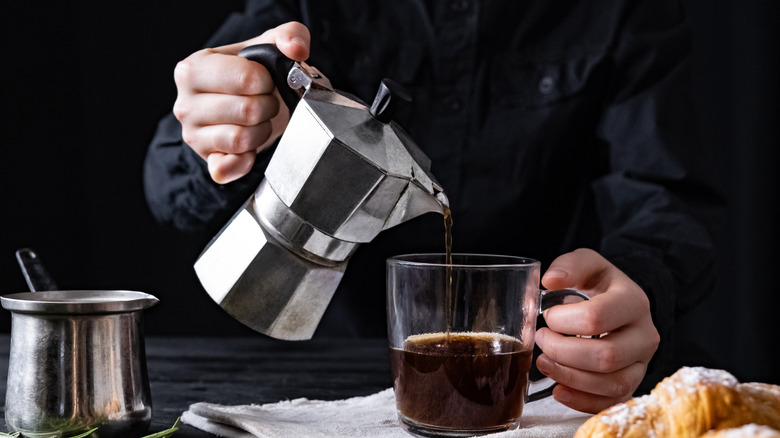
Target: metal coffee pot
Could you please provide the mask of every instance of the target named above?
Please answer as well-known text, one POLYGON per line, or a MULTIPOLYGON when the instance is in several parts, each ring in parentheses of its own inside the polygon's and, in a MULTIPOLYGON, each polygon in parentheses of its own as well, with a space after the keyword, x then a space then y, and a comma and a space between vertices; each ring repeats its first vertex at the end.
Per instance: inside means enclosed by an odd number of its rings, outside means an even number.
POLYGON ((152 412, 151 395, 146 366, 142 312, 159 301, 153 296, 142 292, 115 290, 57 290, 34 252, 24 249, 16 252, 31 291, 0 296, 0 304, 12 314, 11 336, 5 408, 5 419, 8 430, 21 432, 24 437, 53 438, 80 434, 97 426, 98 430, 93 436, 108 438, 140 437, 149 429, 152 412))
POLYGON ((387 79, 382 81, 373 104, 369 107, 355 98, 332 88, 330 82, 315 67, 289 60, 272 44, 246 47, 240 55, 264 65, 272 75, 282 98, 291 111, 290 121, 274 152, 261 183, 254 193, 206 247, 194 265, 196 273, 207 292, 224 310, 252 329, 278 339, 303 340, 311 338, 345 271, 350 257, 361 243, 369 242, 381 231, 428 212, 440 212, 449 203, 441 187, 430 172, 430 160, 392 119, 397 108, 410 101, 408 93, 399 85, 387 79))

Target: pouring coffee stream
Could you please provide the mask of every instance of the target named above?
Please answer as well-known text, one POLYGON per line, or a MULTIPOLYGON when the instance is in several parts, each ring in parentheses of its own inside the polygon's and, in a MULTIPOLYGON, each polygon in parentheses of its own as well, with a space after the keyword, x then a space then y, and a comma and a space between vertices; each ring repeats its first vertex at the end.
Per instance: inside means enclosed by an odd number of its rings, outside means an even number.
POLYGON ((272 44, 244 48, 239 55, 262 64, 269 70, 283 100, 291 112, 290 121, 273 154, 262 181, 254 193, 206 247, 194 265, 197 276, 211 298, 236 319, 257 331, 278 339, 303 340, 311 338, 345 271, 350 258, 360 244, 370 242, 379 232, 428 212, 443 213, 449 202, 442 188, 430 172, 430 160, 393 118, 398 110, 412 99, 399 84, 387 79, 382 81, 373 104, 369 106, 353 97, 334 89, 327 78, 314 67, 288 59, 272 44))
POLYGON ((446 276, 447 274, 446 285, 445 302, 443 303, 446 314, 446 340, 449 341, 452 326, 454 309, 453 296, 453 271, 452 266, 453 262, 452 257, 452 229, 454 222, 450 206, 443 206, 443 210, 445 233, 445 252, 446 276))

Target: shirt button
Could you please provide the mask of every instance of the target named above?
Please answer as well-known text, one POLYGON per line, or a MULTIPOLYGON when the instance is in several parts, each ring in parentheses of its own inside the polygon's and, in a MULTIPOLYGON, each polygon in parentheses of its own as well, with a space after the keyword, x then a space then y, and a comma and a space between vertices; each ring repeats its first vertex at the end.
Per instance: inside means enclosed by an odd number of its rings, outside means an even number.
POLYGON ((467 10, 470 6, 470 1, 468 0, 452 0, 450 4, 450 9, 455 12, 462 12, 467 10))
POLYGON ((462 106, 462 102, 458 98, 453 96, 448 96, 450 97, 445 97, 442 101, 442 105, 446 111, 451 113, 455 113, 461 110, 462 106))
POLYGON ((363 67, 369 65, 372 63, 372 59, 371 55, 365 54, 357 57, 356 58, 355 62, 358 66, 363 67))
POLYGON ((552 76, 546 75, 539 81, 538 88, 541 93, 546 95, 552 93, 555 88, 555 81, 552 76))

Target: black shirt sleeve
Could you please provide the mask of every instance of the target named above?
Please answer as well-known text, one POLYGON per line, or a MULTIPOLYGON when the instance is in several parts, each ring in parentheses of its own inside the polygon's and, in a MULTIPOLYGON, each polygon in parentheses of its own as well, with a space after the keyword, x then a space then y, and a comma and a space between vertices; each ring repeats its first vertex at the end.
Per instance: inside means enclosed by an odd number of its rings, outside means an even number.
MULTIPOLYGON (((216 226, 225 222, 229 217, 250 195, 260 182, 270 154, 266 152, 259 155, 251 172, 239 180, 223 185, 215 183, 209 175, 205 161, 196 155, 192 149, 181 138, 181 126, 172 114, 168 114, 159 124, 147 152, 144 165, 144 190, 150 210, 158 222, 184 232, 214 232, 216 226)), ((265 30, 298 18, 295 2, 260 0, 249 0, 244 13, 232 13, 205 46, 212 47, 245 40, 257 36, 265 30)))
POLYGON ((222 185, 215 183, 209 175, 205 161, 181 140, 181 126, 171 113, 161 120, 147 154, 144 166, 144 184, 146 199, 152 213, 158 222, 184 232, 196 232, 213 231, 215 224, 226 221, 230 212, 247 199, 260 182, 265 161, 260 155, 249 174, 236 181, 222 185))
POLYGON ((648 385, 673 372, 680 362, 675 360, 675 320, 703 299, 713 286, 715 228, 722 203, 711 177, 712 156, 697 132, 696 112, 690 92, 689 37, 681 11, 676 2, 633 2, 628 8, 622 31, 617 39, 613 59, 614 85, 609 91, 609 102, 602 114, 597 133, 606 146, 609 172, 592 183, 603 233, 600 251, 645 290, 649 297, 654 321, 662 340, 646 379, 648 385))

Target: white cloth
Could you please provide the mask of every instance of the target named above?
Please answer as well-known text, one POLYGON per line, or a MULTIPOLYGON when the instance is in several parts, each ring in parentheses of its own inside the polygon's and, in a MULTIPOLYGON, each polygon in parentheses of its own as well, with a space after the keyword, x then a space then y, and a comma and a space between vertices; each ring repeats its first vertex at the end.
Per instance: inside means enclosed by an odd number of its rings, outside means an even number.
MULTIPOLYGON (((207 403, 195 403, 181 416, 184 423, 224 438, 279 438, 283 437, 320 438, 332 437, 347 438, 407 438, 411 437, 400 426, 397 416, 393 390, 387 389, 372 395, 334 401, 311 400, 303 398, 260 405, 227 406, 207 403)), ((492 434, 491 438, 550 437, 572 437, 579 426, 590 416, 568 408, 550 398, 526 404, 519 429, 492 434)))

